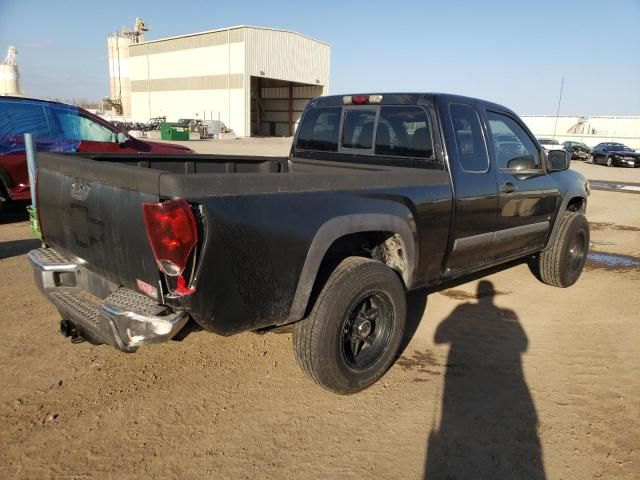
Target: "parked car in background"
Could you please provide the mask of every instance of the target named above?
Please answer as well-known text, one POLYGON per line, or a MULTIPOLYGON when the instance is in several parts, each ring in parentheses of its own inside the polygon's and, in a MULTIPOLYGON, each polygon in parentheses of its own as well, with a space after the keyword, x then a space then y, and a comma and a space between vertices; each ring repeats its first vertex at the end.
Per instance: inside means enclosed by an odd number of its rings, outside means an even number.
POLYGON ((571 154, 571 160, 586 160, 590 153, 591 149, 585 144, 581 142, 569 141, 565 141, 562 145, 564 150, 571 154))
POLYGON ((541 138, 543 139, 538 139, 538 143, 542 146, 545 151, 556 150, 562 150, 563 148, 562 146, 557 140, 553 139, 547 139, 541 138))
POLYGON ((145 141, 131 136, 105 120, 79 107, 52 101, 15 97, 0 97, 0 207, 7 201, 30 200, 30 191, 24 146, 24 133, 32 133, 35 138, 37 151, 71 153, 144 153, 185 154, 194 152, 187 147, 158 142, 145 141))
POLYGON ((597 145, 592 149, 588 158, 588 163, 595 164, 600 164, 610 166, 622 166, 635 167, 640 166, 640 153, 621 143, 605 142, 597 145))

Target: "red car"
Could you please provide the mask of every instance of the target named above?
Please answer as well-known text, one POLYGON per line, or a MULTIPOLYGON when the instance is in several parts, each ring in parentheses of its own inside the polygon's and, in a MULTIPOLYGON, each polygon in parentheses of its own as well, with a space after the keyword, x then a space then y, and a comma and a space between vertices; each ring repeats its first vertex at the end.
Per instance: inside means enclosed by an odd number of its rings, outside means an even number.
POLYGON ((152 142, 134 138, 103 119, 81 108, 61 103, 43 100, 14 97, 0 97, 0 207, 5 201, 30 200, 30 192, 24 144, 24 133, 32 133, 35 138, 37 151, 92 153, 148 153, 177 154, 194 153, 189 147, 158 142, 152 142))

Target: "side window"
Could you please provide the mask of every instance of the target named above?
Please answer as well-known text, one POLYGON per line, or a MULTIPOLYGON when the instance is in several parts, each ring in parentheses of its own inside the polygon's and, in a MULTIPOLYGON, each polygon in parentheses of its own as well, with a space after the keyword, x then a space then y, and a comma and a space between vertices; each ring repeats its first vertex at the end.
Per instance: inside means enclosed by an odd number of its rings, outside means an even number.
POLYGON ((451 104, 450 111, 455 137, 458 154, 462 168, 467 172, 478 173, 486 172, 488 169, 488 158, 479 119, 475 110, 468 105, 460 104, 451 104))
POLYGON ((306 114, 300 127, 300 132, 298 136, 296 147, 302 149, 334 152, 338 150, 338 141, 340 121, 341 107, 320 107, 318 108, 311 108, 306 114))
POLYGON ((53 107, 50 110, 58 126, 66 140, 81 141, 112 142, 116 142, 116 133, 88 118, 80 115, 80 112, 74 109, 68 109, 53 107))
POLYGON ((38 146, 49 144, 53 141, 46 114, 43 106, 34 103, 5 101, 7 102, 0 102, 0 153, 5 153, 24 149, 24 134, 29 133, 33 134, 38 146))
POLYGON ((433 157, 433 149, 431 132, 426 113, 423 109, 416 107, 382 106, 380 112, 380 118, 376 134, 376 140, 375 153, 380 155, 429 158, 433 157))
POLYGON ((487 111, 487 116, 491 138, 496 156, 496 160, 498 168, 514 168, 515 164, 519 166, 523 166, 528 169, 537 169, 541 168, 539 152, 531 138, 515 120, 508 116, 493 112, 487 111))
POLYGON ((374 127, 376 116, 376 111, 372 110, 366 110, 354 109, 345 111, 344 123, 342 139, 342 145, 344 148, 361 149, 371 149, 373 146, 373 139, 374 127))

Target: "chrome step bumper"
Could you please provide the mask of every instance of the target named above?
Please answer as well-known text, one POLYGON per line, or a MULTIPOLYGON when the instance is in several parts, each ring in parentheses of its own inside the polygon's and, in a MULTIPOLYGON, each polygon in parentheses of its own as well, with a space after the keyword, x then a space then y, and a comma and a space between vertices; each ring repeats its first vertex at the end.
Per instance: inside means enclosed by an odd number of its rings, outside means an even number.
POLYGON ((164 305, 158 305, 155 300, 132 290, 114 285, 92 273, 79 262, 75 262, 52 248, 41 248, 29 252, 28 256, 34 267, 34 279, 39 289, 60 311, 64 319, 72 322, 81 336, 91 342, 98 344, 108 344, 126 352, 132 352, 142 345, 165 342, 169 340, 180 331, 190 318, 186 311, 172 312, 164 305), (90 292, 97 292, 103 299, 90 292))

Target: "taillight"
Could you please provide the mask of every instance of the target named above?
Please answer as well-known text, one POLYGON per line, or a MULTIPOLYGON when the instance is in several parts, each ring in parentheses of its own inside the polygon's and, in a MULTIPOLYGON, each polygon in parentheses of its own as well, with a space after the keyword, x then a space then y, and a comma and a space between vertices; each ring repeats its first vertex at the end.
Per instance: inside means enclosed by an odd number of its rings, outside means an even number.
POLYGON ((187 293, 188 288, 182 274, 186 266, 191 252, 196 245, 198 240, 196 221, 190 206, 184 199, 179 199, 160 203, 143 203, 143 213, 146 229, 157 264, 161 271, 172 277, 177 277, 178 293, 187 293))

